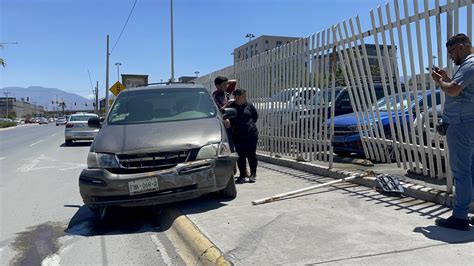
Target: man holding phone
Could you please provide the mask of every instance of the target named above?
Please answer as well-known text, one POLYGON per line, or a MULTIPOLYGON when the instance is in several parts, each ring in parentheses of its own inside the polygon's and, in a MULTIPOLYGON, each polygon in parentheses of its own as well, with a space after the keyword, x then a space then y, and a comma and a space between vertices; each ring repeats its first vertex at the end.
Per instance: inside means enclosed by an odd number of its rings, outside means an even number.
POLYGON ((474 57, 471 40, 464 34, 457 34, 449 39, 446 44, 449 57, 459 67, 451 79, 445 70, 433 66, 432 78, 445 93, 446 97, 443 113, 443 128, 446 132, 446 137, 449 150, 449 161, 455 184, 455 201, 452 216, 447 219, 440 218, 436 220, 436 224, 442 227, 465 231, 469 231, 470 228, 469 223, 474 224, 474 217, 468 218, 469 206, 474 197, 474 57))

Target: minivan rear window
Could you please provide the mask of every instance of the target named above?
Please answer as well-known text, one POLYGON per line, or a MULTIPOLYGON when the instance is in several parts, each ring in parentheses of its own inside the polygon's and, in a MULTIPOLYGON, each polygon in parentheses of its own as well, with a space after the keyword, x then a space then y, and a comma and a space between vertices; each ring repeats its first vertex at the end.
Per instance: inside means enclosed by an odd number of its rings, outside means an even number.
POLYGON ((114 103, 108 117, 108 124, 132 124, 175 121, 190 120, 214 117, 217 115, 217 110, 209 94, 204 89, 200 90, 183 88, 185 89, 165 89, 147 90, 131 91, 120 94, 114 103))

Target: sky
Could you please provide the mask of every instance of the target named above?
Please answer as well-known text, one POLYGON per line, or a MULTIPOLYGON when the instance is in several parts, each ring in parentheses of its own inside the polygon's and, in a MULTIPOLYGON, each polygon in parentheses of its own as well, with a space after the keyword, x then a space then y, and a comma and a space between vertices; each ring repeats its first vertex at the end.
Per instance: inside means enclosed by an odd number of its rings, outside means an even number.
MULTIPOLYGON (((0 70, 0 87, 19 86, 39 86, 55 88, 89 97, 92 92, 88 71, 93 83, 99 80, 100 96, 104 94, 106 43, 106 35, 110 34, 110 47, 114 46, 135 0, 0 0, 0 42, 20 42, 16 45, 6 45, 0 52, 0 57, 5 59, 7 66, 0 70)), ((194 71, 199 71, 201 76, 232 64, 232 50, 248 41, 244 36, 249 33, 256 35, 276 35, 304 37, 327 28, 331 25, 361 14, 362 28, 366 29, 370 28, 369 10, 385 4, 386 0, 187 0, 174 0, 175 77, 195 75, 194 71)), ((116 61, 121 63, 120 73, 125 74, 149 74, 149 82, 158 82, 170 79, 170 0, 138 0, 129 22, 120 40, 112 51, 110 58, 110 86, 117 80, 116 61)))

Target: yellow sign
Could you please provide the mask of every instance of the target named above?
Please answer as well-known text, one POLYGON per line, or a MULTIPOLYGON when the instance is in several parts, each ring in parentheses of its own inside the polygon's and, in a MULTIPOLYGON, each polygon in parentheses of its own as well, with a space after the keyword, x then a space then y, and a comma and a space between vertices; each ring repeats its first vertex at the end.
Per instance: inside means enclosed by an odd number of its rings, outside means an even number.
POLYGON ((114 85, 111 86, 109 90, 116 96, 122 91, 126 89, 126 87, 119 82, 118 80, 114 85))

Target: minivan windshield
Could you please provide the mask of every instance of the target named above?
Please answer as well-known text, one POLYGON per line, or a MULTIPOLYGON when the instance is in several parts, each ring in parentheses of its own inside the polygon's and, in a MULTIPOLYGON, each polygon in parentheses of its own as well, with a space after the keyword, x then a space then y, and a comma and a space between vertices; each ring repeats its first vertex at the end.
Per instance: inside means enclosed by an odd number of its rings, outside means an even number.
POLYGON ((180 89, 173 88, 169 89, 142 90, 125 92, 119 95, 114 104, 108 116, 108 124, 133 124, 159 122, 177 121, 207 118, 216 116, 217 111, 209 95, 205 89, 198 89, 186 88, 180 89))

